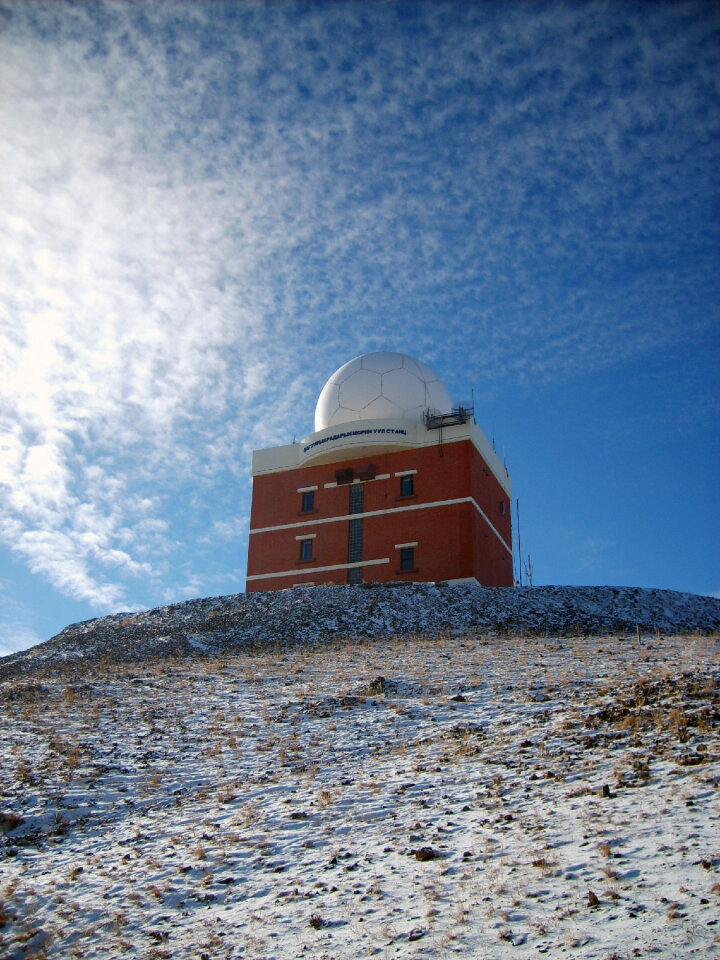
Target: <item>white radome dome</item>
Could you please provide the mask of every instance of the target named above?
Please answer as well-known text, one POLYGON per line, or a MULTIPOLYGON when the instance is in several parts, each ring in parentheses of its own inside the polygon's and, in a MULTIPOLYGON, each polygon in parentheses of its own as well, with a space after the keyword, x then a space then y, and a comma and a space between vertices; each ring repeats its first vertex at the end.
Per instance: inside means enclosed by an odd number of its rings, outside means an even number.
POLYGON ((395 352, 380 351, 359 356, 340 367, 327 381, 318 399, 315 414, 315 431, 354 421, 377 419, 402 419, 420 421, 425 410, 429 409, 441 413, 449 413, 452 408, 452 401, 445 385, 428 365, 405 354, 395 352))

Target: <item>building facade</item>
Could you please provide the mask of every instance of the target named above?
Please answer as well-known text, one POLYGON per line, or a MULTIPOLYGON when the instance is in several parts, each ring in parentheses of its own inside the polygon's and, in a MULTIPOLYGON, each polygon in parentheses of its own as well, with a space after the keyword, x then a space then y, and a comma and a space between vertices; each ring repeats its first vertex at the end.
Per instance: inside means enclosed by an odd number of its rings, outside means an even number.
MULTIPOLYGON (((475 582, 488 586, 512 586, 513 580, 510 477, 467 408, 452 408, 446 391, 440 398, 444 409, 418 403, 410 383, 412 410, 402 407, 402 402, 378 403, 378 380, 364 374, 365 368, 355 373, 355 388, 339 386, 340 402, 353 398, 352 406, 337 405, 338 391, 334 385, 328 411, 327 384, 316 410, 316 431, 300 443, 257 451, 253 455, 253 486, 246 590, 253 591, 325 584, 401 581, 475 582), (370 407, 372 413, 402 413, 392 418, 364 416, 370 407)), ((350 364, 387 367, 393 358, 430 374, 429 368, 401 354, 381 353, 358 358, 350 364)), ((392 394, 388 372, 379 374, 381 391, 392 394)), ((439 391, 430 384, 425 400, 437 400, 439 391)), ((409 385, 400 377, 401 392, 409 385)))

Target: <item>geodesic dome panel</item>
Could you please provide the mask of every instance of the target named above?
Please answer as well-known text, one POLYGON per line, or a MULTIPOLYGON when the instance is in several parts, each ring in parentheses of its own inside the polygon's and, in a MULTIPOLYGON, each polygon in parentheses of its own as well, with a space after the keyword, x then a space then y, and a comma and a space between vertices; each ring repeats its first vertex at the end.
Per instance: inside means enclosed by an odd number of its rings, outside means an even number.
POLYGON ((404 409, 413 409, 424 404, 426 397, 426 386, 425 381, 404 367, 394 369, 385 373, 382 377, 382 395, 395 404, 404 409))
POLYGON ((398 357, 403 355, 391 352, 378 352, 365 355, 360 358, 363 368, 375 371, 381 375, 397 368, 398 357))
POLYGON ((360 411, 367 403, 367 398, 380 396, 382 392, 381 376, 377 373, 370 370, 360 368, 356 370, 339 384, 339 405, 351 411, 360 411))
POLYGON ((397 419, 404 418, 404 409, 393 403, 384 396, 380 396, 371 401, 364 409, 362 419, 397 419))

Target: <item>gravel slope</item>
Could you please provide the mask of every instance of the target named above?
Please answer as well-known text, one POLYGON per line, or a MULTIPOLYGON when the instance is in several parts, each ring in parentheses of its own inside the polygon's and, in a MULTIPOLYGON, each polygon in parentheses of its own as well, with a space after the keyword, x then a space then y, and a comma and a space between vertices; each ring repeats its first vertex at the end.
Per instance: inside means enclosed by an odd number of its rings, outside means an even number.
POLYGON ((161 659, 172 655, 199 656, 227 654, 269 644, 286 645, 330 640, 334 637, 377 638, 428 633, 435 635, 444 631, 567 636, 630 632, 651 633, 708 633, 720 630, 720 600, 664 590, 617 587, 580 587, 488 588, 464 585, 431 584, 367 585, 360 587, 335 586, 198 599, 139 613, 123 613, 71 625, 46 643, 0 660, 0 679, 29 674, 50 665, 72 667, 80 657, 108 663, 125 663, 161 659))

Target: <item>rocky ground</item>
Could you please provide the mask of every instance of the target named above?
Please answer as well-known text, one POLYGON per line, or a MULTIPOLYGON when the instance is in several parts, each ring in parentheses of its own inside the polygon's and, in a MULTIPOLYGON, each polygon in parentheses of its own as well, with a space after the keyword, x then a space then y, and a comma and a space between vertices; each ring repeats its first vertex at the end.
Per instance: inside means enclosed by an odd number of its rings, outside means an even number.
MULTIPOLYGON (((673 634, 632 630, 570 636, 466 628, 449 616, 444 631, 299 642, 229 643, 232 624, 224 620, 216 641, 160 657, 123 663, 123 656, 60 656, 61 639, 50 642, 28 672, 13 667, 0 686, 0 957, 286 958, 433 957, 503 958, 569 955, 592 958, 719 956, 720 952, 720 647, 718 633, 673 634)), ((79 649, 83 634, 99 645, 109 619, 65 631, 66 650, 79 649)), ((204 603, 203 619, 230 617, 237 597, 204 603)), ((123 618, 117 618, 109 634, 120 644, 123 618)), ((168 621, 170 609, 138 617, 168 621)))
POLYGON ((166 659, 171 656, 191 657, 224 655, 270 646, 288 646, 341 638, 376 639, 427 633, 482 631, 497 635, 574 636, 617 632, 648 633, 704 633, 720 631, 720 600, 672 591, 622 587, 582 587, 486 588, 477 586, 424 583, 379 585, 370 583, 355 587, 335 586, 238 595, 193 600, 148 611, 122 613, 69 626, 48 642, 0 660, 0 680, 49 668, 76 671, 81 660, 105 665, 166 659))

